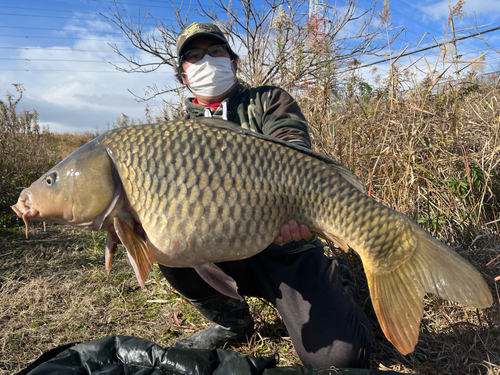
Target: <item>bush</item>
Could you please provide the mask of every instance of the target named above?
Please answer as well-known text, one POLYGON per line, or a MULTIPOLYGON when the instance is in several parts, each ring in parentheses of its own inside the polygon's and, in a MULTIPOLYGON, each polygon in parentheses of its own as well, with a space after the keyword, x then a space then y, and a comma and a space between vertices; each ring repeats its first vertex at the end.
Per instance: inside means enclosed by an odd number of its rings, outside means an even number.
POLYGON ((367 192, 378 200, 412 217, 434 234, 448 242, 459 242, 476 237, 479 233, 498 231, 497 225, 499 192, 500 154, 500 107, 496 99, 500 94, 500 89, 496 84, 476 83, 472 86, 446 85, 446 89, 435 95, 428 94, 429 90, 418 83, 413 83, 408 74, 393 71, 392 76, 377 87, 368 89, 360 78, 353 77, 351 81, 359 81, 353 86, 358 88, 343 90, 341 95, 329 94, 329 106, 317 105, 327 100, 318 98, 318 93, 325 92, 321 87, 314 87, 310 93, 297 98, 310 124, 314 148, 348 165, 365 183, 367 192))
POLYGON ((35 110, 31 111, 23 110, 19 112, 17 108, 22 98, 24 90, 21 84, 14 85, 18 98, 7 92, 5 101, 0 100, 0 226, 7 227, 16 222, 10 215, 10 206, 15 203, 22 188, 29 186, 32 182, 38 178, 57 162, 57 156, 54 147, 50 145, 48 131, 41 131, 38 121, 38 114, 35 110))

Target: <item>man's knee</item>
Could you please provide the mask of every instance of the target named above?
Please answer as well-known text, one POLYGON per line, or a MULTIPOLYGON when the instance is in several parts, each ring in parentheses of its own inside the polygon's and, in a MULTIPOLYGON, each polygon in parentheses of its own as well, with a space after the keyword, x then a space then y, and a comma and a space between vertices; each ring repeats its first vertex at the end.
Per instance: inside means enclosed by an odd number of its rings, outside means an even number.
POLYGON ((313 368, 320 369, 324 369, 332 367, 341 368, 364 368, 368 367, 371 350, 371 334, 368 328, 366 328, 366 332, 359 337, 358 337, 350 343, 342 341, 335 341, 332 346, 328 347, 322 348, 314 352, 309 352, 304 349, 302 353, 298 353, 304 365, 313 368))

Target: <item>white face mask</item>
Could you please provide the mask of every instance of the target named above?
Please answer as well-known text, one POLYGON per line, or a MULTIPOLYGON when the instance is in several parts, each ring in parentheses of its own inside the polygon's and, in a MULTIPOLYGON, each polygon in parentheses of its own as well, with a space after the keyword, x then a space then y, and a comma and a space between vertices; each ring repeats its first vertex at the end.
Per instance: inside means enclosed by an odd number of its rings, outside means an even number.
POLYGON ((207 54, 199 61, 198 61, 187 68, 185 73, 189 80, 191 90, 197 95, 208 97, 214 97, 222 94, 229 90, 232 87, 236 80, 236 76, 231 67, 231 60, 226 57, 213 57, 207 54))

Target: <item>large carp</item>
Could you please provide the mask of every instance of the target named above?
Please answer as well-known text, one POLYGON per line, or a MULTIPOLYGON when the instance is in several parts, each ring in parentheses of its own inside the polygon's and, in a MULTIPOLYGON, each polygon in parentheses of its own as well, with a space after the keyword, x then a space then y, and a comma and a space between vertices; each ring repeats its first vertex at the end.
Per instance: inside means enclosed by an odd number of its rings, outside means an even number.
MULTIPOLYGON (((292 218, 309 226, 314 233, 332 241, 345 250, 354 249, 361 257, 368 282, 373 306, 385 335, 401 353, 406 354, 413 351, 418 339, 419 327, 423 314, 423 298, 426 291, 452 301, 478 308, 492 305, 492 294, 480 273, 460 256, 418 226, 413 220, 379 203, 365 194, 358 178, 342 164, 317 153, 274 138, 248 131, 222 120, 204 119, 135 126, 110 130, 77 150, 23 191, 13 209, 27 223, 28 219, 67 224, 93 230, 106 229, 113 225, 126 250, 139 282, 142 287, 154 260, 170 267, 192 267, 214 288, 229 296, 241 299, 234 281, 213 263, 248 258, 264 250, 278 234, 281 224, 292 218), (140 223, 146 232, 144 238, 134 232, 134 222, 140 223)), ((108 234, 106 249, 106 268, 109 273, 115 246, 108 234)))

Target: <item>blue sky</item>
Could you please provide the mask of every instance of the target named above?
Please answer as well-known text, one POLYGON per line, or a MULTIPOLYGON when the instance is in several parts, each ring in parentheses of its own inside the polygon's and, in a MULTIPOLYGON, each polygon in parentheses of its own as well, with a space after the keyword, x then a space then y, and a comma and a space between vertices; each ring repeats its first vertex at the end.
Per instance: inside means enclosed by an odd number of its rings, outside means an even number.
MULTIPOLYGON (((31 0, 0 1, 0 95, 4 98, 7 91, 14 93, 13 83, 23 83, 26 90, 20 107, 38 110, 40 124, 47 124, 53 132, 106 129, 106 123, 114 120, 122 114, 144 121, 145 103, 137 102, 129 91, 140 94, 150 85, 175 85, 171 67, 165 66, 155 72, 146 74, 129 74, 117 71, 109 62, 125 66, 123 59, 112 51, 108 43, 115 43, 123 50, 131 54, 136 53, 119 29, 99 13, 111 15, 112 1, 98 0, 47 0, 43 2, 31 0)), ((416 48, 416 43, 420 42, 420 49, 442 41, 445 32, 444 23, 448 16, 448 1, 407 0, 390 2, 391 19, 394 29, 405 28, 405 33, 391 49, 402 49, 416 39, 408 51, 416 48)), ((482 31, 500 27, 500 0, 479 0, 467 2, 464 9, 468 14, 454 24, 459 36, 465 36, 476 32, 469 29, 477 22, 482 31)), ((471 38, 459 43, 459 50, 463 60, 471 59, 485 52, 485 72, 500 70, 500 30, 483 35, 490 45, 497 50, 490 50, 479 38, 471 38)), ((118 2, 120 9, 124 8, 136 20, 140 10, 142 16, 148 11, 158 20, 162 20, 166 23, 175 22, 172 4, 166 0, 126 0, 118 2)), ((439 50, 435 49, 403 58, 399 62, 403 67, 415 61, 424 73, 427 69, 424 60, 418 60, 424 53, 429 63, 436 61, 439 50)), ((389 67, 388 62, 376 65, 382 77, 389 67)), ((362 59, 362 63, 370 63, 381 59, 369 57, 362 59)), ((360 7, 369 7, 372 2, 368 0, 360 0, 360 7)), ((369 76, 370 67, 364 70, 364 76, 369 76)), ((138 57, 146 59, 146 55, 138 53, 138 57)), ((155 103, 150 103, 151 109, 155 111, 155 103)), ((182 0, 173 0, 177 5, 182 0)))

